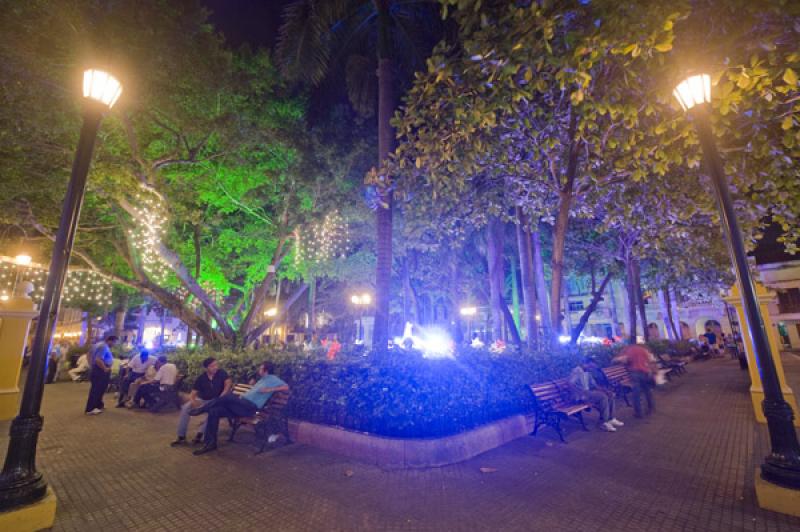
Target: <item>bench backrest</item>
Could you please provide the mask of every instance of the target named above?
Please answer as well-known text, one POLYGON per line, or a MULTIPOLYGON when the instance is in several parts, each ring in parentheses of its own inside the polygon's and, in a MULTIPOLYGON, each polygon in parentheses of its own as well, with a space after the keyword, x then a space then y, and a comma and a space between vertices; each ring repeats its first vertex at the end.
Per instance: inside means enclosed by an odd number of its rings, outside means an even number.
POLYGON ((608 379, 610 383, 615 384, 629 377, 627 368, 622 365, 613 365, 601 369, 608 379))
POLYGON ((559 379, 559 380, 536 384, 529 385, 532 392, 538 403, 543 407, 559 405, 568 401, 568 399, 565 395, 569 388, 566 379, 559 379))
POLYGON ((235 395, 239 396, 243 395, 252 389, 252 385, 244 383, 238 383, 234 385, 232 393, 235 395))
MULTIPOLYGON (((262 411, 266 411, 270 415, 275 415, 279 413, 284 409, 288 402, 290 397, 290 391, 280 391, 273 393, 266 406, 262 411)), ((232 393, 238 396, 245 394, 253 388, 253 385, 242 383, 238 383, 234 385, 232 393)))

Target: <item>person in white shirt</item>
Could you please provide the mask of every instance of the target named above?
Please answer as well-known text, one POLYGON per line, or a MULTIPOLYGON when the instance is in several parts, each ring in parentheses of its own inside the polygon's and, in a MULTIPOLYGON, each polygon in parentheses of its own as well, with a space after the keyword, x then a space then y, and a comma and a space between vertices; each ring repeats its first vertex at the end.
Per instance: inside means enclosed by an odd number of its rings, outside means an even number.
POLYGON ((87 354, 82 354, 78 359, 77 363, 75 368, 69 370, 68 373, 71 379, 76 382, 80 380, 83 375, 85 375, 89 368, 89 366, 87 354))
POLYGON ((119 408, 123 407, 129 396, 129 388, 134 382, 145 377, 148 369, 156 363, 155 357, 149 355, 148 350, 143 350, 138 354, 133 356, 128 360, 125 373, 120 382, 120 391, 118 401, 116 407, 119 408))
POLYGON ((152 380, 144 382, 137 390, 133 402, 135 407, 141 406, 142 400, 146 406, 152 404, 158 391, 166 391, 175 385, 178 372, 177 367, 172 363, 168 362, 166 355, 160 355, 157 360, 155 367, 156 373, 152 380))

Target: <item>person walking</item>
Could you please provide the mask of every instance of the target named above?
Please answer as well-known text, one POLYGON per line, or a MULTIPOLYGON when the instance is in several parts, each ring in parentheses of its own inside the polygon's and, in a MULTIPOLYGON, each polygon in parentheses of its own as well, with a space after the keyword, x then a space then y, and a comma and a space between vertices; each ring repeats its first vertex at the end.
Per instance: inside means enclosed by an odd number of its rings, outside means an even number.
POLYGON ((204 446, 192 453, 199 456, 217 449, 217 436, 220 419, 227 418, 252 417, 265 405, 274 392, 286 391, 290 388, 285 382, 273 374, 274 368, 270 362, 263 362, 259 368, 258 373, 260 377, 252 389, 240 397, 233 394, 223 395, 217 399, 208 402, 201 407, 190 410, 189 415, 194 416, 208 412, 208 418, 204 438, 204 446))
POLYGON ((111 349, 115 344, 117 340, 116 336, 112 335, 107 337, 104 341, 97 344, 91 350, 87 359, 89 364, 90 378, 91 385, 85 411, 86 415, 97 415, 103 412, 104 407, 103 396, 108 386, 111 374, 111 369, 113 365, 113 356, 111 349))
POLYGON ((644 394, 647 406, 646 415, 650 415, 654 411, 655 407, 652 389, 654 382, 654 371, 652 363, 654 357, 646 347, 636 344, 631 344, 626 346, 614 360, 620 362, 624 363, 629 373, 632 385, 633 397, 633 405, 636 418, 643 418, 642 411, 641 398, 644 394))
MULTIPOLYGON (((219 363, 214 357, 209 357, 202 362, 205 372, 196 378, 188 401, 182 405, 177 430, 177 439, 170 444, 175 447, 187 444, 186 438, 190 417, 190 410, 198 408, 213 400, 230 392, 233 382, 226 372, 219 367, 219 363)), ((193 443, 200 443, 205 432, 206 423, 205 419, 199 428, 193 443)))

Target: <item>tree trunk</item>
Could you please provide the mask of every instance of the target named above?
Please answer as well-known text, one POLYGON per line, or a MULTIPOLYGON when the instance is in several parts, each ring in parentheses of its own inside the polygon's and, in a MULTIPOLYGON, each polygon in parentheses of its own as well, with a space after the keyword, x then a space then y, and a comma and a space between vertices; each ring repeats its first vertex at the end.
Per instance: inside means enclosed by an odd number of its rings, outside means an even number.
POLYGON ((136 341, 138 345, 143 346, 143 339, 145 324, 147 313, 147 309, 146 305, 141 305, 139 311, 137 322, 137 337, 136 341))
POLYGON ((87 344, 91 346, 94 340, 94 324, 92 314, 88 312, 86 313, 87 327, 87 344))
MULTIPOLYGON (((574 194, 574 184, 577 173, 579 149, 576 145, 575 136, 577 125, 577 113, 573 107, 570 113, 568 130, 569 142, 567 154, 567 167, 565 172, 563 184, 559 191, 559 201, 556 221, 553 231, 553 242, 551 266, 552 273, 551 296, 551 314, 553 329, 557 331, 561 328, 558 309, 561 300, 563 275, 565 245, 569 219, 569 213, 574 194)), ((568 314, 568 306, 565 310, 565 315, 568 314)))
POLYGON ((607 286, 611 279, 612 274, 608 272, 603 279, 599 288, 592 295, 592 300, 581 316, 578 323, 574 328, 571 334, 571 340, 573 344, 576 343, 587 323, 592 313, 596 310, 598 305, 607 286))
POLYGON ((488 273, 490 289, 490 306, 492 322, 492 336, 493 340, 501 339, 503 335, 503 311, 501 303, 503 301, 504 277, 503 245, 504 235, 503 223, 498 217, 491 216, 487 225, 487 253, 488 273))
POLYGON ((512 259, 510 262, 510 274, 512 295, 512 317, 515 325, 519 330, 520 324, 520 310, 519 287, 519 282, 517 276, 517 270, 516 261, 512 259))
MULTIPOLYGON (((387 189, 378 191, 380 199, 376 216, 377 241, 376 274, 376 299, 373 338, 373 349, 385 350, 388 344, 389 332, 390 295, 392 266, 392 191, 387 189)), ((395 135, 390 122, 395 110, 395 103, 391 38, 390 28, 392 21, 390 14, 390 0, 377 0, 378 22, 378 160, 379 168, 394 149, 395 135)))
POLYGON ((664 317, 664 322, 667 326, 667 338, 673 341, 677 339, 677 335, 675 329, 675 324, 672 320, 672 310, 669 304, 669 295, 668 288, 663 288, 658 291, 658 301, 661 306, 661 313, 664 317))
POLYGON ((568 290, 565 283, 562 286, 562 292, 563 296, 562 299, 564 322, 563 326, 564 328, 563 330, 559 329, 560 330, 560 334, 564 334, 566 336, 571 336, 572 332, 572 318, 571 313, 569 307, 569 297, 568 290))
POLYGON ((516 227, 521 279, 522 283, 522 291, 524 307, 524 313, 522 322, 526 331, 526 338, 528 347, 533 347, 538 340, 538 329, 537 322, 535 317, 537 312, 537 303, 534 283, 533 278, 533 259, 531 251, 531 240, 527 224, 527 218, 518 208, 518 213, 519 223, 516 227))
MULTIPOLYGON (((551 264, 552 276, 551 288, 550 311, 553 330, 558 331, 562 330, 560 306, 563 292, 562 288, 565 244, 569 217, 569 212, 572 196, 571 188, 568 192, 562 192, 560 196, 558 213, 555 225, 553 229, 553 244, 551 264)), ((564 312, 565 318, 568 312, 568 308, 565 308, 564 312)))
POLYGON ((538 303, 538 309, 543 330, 545 337, 549 337, 552 333, 552 321, 548 299, 548 293, 544 273, 544 263, 542 255, 540 235, 539 231, 534 231, 532 235, 534 272, 536 291, 536 296, 538 303))
POLYGON ((463 343, 464 338, 460 312, 460 302, 461 296, 459 282, 458 259, 457 251, 453 250, 450 254, 449 259, 449 277, 448 281, 449 289, 451 332, 452 336, 457 345, 463 343))
POLYGON ((626 279, 625 283, 628 302, 628 307, 627 307, 630 326, 629 335, 629 343, 635 344, 637 340, 637 302, 632 261, 629 255, 626 255, 625 265, 626 273, 626 279))
POLYGON ((513 317, 504 299, 500 299, 499 304, 500 310, 505 318, 505 322, 510 336, 510 341, 519 346, 521 346, 522 342, 518 329, 514 322, 513 317))
POLYGON ((161 309, 160 323, 161 329, 160 327, 160 331, 159 348, 163 348, 164 344, 164 340, 167 312, 165 308, 161 309))
POLYGON ((316 278, 312 276, 309 280, 308 304, 309 312, 308 334, 313 335, 316 329, 316 307, 317 283, 316 278))
POLYGON ((644 296, 641 284, 641 277, 640 264, 638 259, 634 259, 632 267, 633 267, 633 273, 634 287, 636 295, 636 300, 642 324, 644 341, 647 342, 649 339, 649 325, 647 319, 645 305, 644 296))
POLYGON ((120 299, 120 306, 116 309, 115 314, 115 319, 114 334, 121 339, 124 329, 124 324, 128 309, 128 305, 129 297, 127 294, 123 294, 120 299))

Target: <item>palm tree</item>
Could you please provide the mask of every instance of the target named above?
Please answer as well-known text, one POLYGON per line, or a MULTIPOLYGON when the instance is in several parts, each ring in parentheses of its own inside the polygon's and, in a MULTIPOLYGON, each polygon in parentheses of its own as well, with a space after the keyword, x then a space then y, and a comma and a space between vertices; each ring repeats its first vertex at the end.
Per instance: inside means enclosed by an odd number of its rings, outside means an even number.
MULTIPOLYGON (((286 7, 278 41, 278 56, 283 71, 289 78, 302 80, 317 86, 331 74, 338 63, 345 61, 346 82, 351 103, 360 113, 371 114, 375 71, 377 76, 378 167, 394 149, 395 134, 390 122, 395 109, 402 78, 397 77, 398 69, 409 70, 422 64, 433 44, 439 39, 441 24, 435 1, 413 0, 297 0, 286 7)), ((389 309, 392 266, 392 190, 379 190, 376 208, 377 245, 375 316, 373 348, 385 349, 389 335, 389 309)))

